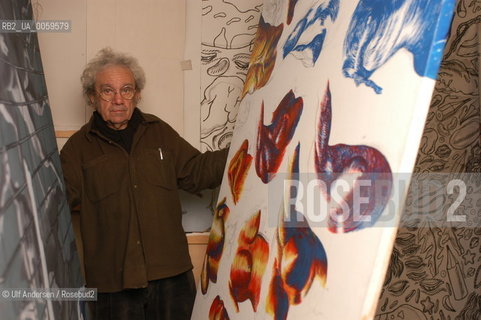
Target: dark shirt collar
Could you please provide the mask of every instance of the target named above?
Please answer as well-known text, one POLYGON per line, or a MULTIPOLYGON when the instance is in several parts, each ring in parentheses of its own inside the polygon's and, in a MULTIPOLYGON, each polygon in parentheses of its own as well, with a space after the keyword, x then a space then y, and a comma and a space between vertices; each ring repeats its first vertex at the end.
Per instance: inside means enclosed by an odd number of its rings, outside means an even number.
POLYGON ((104 136, 108 139, 118 144, 123 147, 126 151, 130 153, 133 137, 139 125, 143 120, 141 113, 137 108, 135 108, 132 115, 131 119, 129 120, 126 128, 121 130, 115 130, 109 127, 98 112, 94 110, 93 117, 92 129, 97 130, 104 136))

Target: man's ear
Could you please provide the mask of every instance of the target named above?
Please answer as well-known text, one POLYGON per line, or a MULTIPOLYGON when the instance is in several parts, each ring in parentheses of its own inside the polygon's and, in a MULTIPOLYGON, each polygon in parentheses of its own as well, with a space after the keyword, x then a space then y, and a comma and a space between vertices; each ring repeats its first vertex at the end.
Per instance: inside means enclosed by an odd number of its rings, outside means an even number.
POLYGON ((136 91, 134 98, 135 104, 137 104, 141 99, 141 93, 140 91, 136 91))
POLYGON ((95 96, 92 94, 88 95, 88 97, 90 106, 95 108, 95 96))

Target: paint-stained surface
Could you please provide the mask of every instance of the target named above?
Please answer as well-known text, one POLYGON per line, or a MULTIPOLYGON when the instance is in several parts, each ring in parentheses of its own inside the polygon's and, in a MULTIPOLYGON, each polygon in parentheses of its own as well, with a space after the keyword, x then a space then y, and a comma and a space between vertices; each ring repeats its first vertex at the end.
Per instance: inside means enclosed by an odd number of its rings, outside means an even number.
POLYGON ((345 76, 353 79, 358 85, 363 84, 374 89, 378 93, 382 93, 382 87, 370 79, 371 75, 385 64, 394 55, 401 49, 409 51, 413 57, 414 69, 418 75, 436 79, 438 69, 446 39, 446 32, 449 27, 453 9, 453 5, 441 7, 438 0, 395 0, 391 1, 377 0, 361 0, 357 6, 352 18, 344 45, 344 51, 345 59, 343 67, 343 72, 345 76), (434 23, 440 15, 447 17, 438 24, 434 23))
MULTIPOLYGON (((390 48, 397 34, 384 30, 382 38, 387 46, 375 54, 386 53, 390 58, 378 65, 366 79, 374 80, 383 90, 378 93, 369 86, 359 85, 344 74, 346 57, 345 44, 351 41, 351 34, 361 34, 369 29, 359 23, 359 6, 366 5, 365 1, 310 0, 302 1, 265 0, 231 144, 229 157, 230 169, 226 170, 220 194, 231 211, 224 227, 224 247, 218 266, 216 282, 211 282, 206 290, 199 290, 192 319, 206 319, 213 305, 219 314, 228 314, 229 319, 368 319, 373 317, 381 290, 409 181, 399 181, 410 177, 396 175, 412 171, 435 81, 429 75, 430 68, 437 68, 439 61, 429 54, 422 65, 414 64, 412 51, 390 48), (250 154, 253 158, 254 165, 247 166, 250 154)), ((450 21, 449 14, 442 13, 453 8, 454 0, 430 2, 430 15, 422 15, 422 23, 415 24, 425 33, 434 25, 433 34, 446 36, 450 21)), ((410 27, 409 10, 398 11, 397 28, 410 27)), ((349 51, 356 67, 362 65, 362 56, 374 53, 360 48, 359 52, 349 51)), ((422 41, 428 51, 437 49, 437 37, 428 37, 422 41)), ((384 2, 387 10, 395 4, 408 5, 411 0, 384 2)), ((388 21, 377 10, 372 18, 388 21)), ((406 314, 416 314, 415 310, 404 308, 406 314)), ((437 284, 429 281, 423 284, 428 288, 437 284)), ((403 282, 394 287, 402 290, 403 282)))

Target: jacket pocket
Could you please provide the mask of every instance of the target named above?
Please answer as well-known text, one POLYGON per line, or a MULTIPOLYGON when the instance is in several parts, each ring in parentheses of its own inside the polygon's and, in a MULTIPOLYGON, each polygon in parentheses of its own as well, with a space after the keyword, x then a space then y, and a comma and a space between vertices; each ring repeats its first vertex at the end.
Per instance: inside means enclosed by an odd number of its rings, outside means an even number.
POLYGON ((122 176, 122 171, 117 161, 116 161, 107 155, 103 155, 90 161, 83 165, 84 184, 84 188, 88 198, 93 202, 98 202, 118 192, 121 186, 122 176))
POLYGON ((169 190, 173 190, 177 188, 177 184, 175 174, 175 168, 172 157, 170 152, 160 149, 146 149, 139 156, 137 169, 142 177, 150 184, 164 188, 169 190))

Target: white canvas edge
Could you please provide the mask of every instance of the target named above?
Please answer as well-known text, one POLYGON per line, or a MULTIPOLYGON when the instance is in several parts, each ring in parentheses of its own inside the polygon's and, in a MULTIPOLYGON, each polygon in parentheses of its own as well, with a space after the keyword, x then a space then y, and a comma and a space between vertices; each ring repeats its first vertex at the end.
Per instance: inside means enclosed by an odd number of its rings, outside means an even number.
POLYGON ((380 243, 376 251, 386 253, 378 255, 375 264, 375 268, 372 273, 371 277, 370 286, 368 289, 362 310, 362 320, 373 319, 376 313, 378 301, 381 293, 384 281, 384 277, 374 276, 381 274, 385 274, 388 268, 394 243, 397 235, 398 225, 400 218, 404 211, 404 202, 406 198, 411 177, 414 167, 425 124, 425 120, 427 116, 432 95, 423 95, 422 92, 433 92, 435 81, 424 77, 421 81, 415 104, 417 106, 423 106, 414 109, 408 137, 407 137, 402 159, 400 163, 400 173, 409 173, 405 189, 402 196, 403 202, 399 206, 396 218, 396 227, 390 228, 386 227, 380 239, 380 243), (416 121, 416 119, 425 119, 422 121, 416 121), (411 148, 415 144, 417 148, 411 148))

